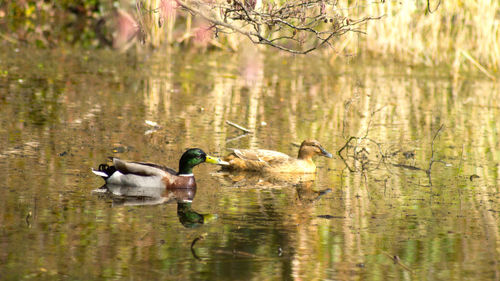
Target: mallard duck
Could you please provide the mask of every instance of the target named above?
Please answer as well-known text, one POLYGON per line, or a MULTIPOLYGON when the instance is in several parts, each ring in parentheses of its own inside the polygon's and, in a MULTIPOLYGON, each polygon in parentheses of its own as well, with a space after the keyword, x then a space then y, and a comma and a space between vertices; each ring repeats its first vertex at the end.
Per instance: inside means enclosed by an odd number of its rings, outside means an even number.
POLYGON ((319 155, 332 158, 332 154, 325 150, 317 140, 304 140, 301 145, 299 150, 298 157, 294 158, 280 152, 270 150, 258 149, 231 149, 233 152, 223 159, 230 164, 222 168, 224 169, 242 171, 253 171, 269 173, 314 173, 316 170, 316 166, 313 161, 314 156, 319 155))
POLYGON ((204 162, 222 165, 228 165, 228 163, 218 158, 207 155, 205 152, 198 148, 193 148, 186 151, 179 160, 179 172, 164 166, 156 164, 140 162, 129 162, 116 158, 112 158, 113 165, 101 164, 97 170, 92 169, 93 173, 104 178, 107 184, 114 185, 148 187, 171 188, 192 188, 196 186, 195 178, 192 171, 195 166, 204 162))

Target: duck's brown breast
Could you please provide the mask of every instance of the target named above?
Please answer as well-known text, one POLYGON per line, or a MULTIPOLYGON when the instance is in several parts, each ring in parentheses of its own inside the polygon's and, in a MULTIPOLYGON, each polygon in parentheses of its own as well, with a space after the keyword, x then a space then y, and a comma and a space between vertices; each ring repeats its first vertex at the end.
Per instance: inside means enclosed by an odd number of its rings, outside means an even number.
POLYGON ((196 188, 196 183, 195 179, 193 175, 186 176, 180 175, 182 176, 175 176, 169 177, 165 177, 164 176, 163 181, 165 184, 166 188, 196 188))
POLYGON ((316 166, 313 161, 302 160, 298 159, 292 159, 294 160, 284 162, 279 164, 280 165, 271 165, 264 170, 265 172, 274 173, 315 173, 316 169, 316 166))

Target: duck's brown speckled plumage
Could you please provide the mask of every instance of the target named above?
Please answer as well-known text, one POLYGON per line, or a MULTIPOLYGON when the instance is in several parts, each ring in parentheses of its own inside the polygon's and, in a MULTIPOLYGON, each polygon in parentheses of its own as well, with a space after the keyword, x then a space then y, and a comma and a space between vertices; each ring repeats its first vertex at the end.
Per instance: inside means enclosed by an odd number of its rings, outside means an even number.
POLYGON ((316 166, 313 160, 313 156, 320 155, 331 158, 333 156, 325 150, 317 140, 306 140, 301 143, 297 159, 280 152, 270 150, 258 149, 232 149, 232 153, 223 159, 229 163, 229 165, 224 167, 226 169, 240 171, 253 171, 269 173, 314 173, 316 170, 316 166))

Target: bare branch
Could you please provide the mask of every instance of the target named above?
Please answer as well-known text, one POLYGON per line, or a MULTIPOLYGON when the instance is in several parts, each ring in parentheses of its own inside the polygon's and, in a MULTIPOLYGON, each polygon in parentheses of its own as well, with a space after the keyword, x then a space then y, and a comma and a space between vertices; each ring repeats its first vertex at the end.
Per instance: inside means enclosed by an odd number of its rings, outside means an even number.
POLYGON ((357 28, 370 21, 379 19, 383 16, 363 18, 354 20, 346 17, 341 12, 346 9, 337 7, 337 1, 315 0, 302 0, 286 1, 283 5, 267 2, 265 7, 257 8, 242 0, 232 0, 220 2, 207 2, 200 0, 175 0, 177 7, 203 19, 211 24, 218 34, 237 33, 247 37, 252 43, 266 45, 294 54, 306 54, 325 45, 332 48, 332 41, 349 32, 365 33, 357 28))
POLYGON ((430 2, 431 1, 427 0, 427 11, 430 13, 432 13, 436 11, 439 7, 441 3, 441 0, 439 0, 434 10, 431 10, 430 6, 430 2))

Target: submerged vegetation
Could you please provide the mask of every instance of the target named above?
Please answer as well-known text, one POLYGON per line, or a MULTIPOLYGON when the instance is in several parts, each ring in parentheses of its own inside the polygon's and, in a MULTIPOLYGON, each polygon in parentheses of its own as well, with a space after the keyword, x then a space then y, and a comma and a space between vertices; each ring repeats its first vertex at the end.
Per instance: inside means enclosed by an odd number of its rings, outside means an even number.
POLYGON ((211 47, 236 51, 251 42, 269 46, 295 53, 306 53, 320 48, 328 57, 364 55, 395 59, 408 64, 435 66, 440 65, 452 67, 454 72, 477 70, 492 79, 498 76, 500 57, 499 2, 490 0, 450 2, 446 1, 380 1, 376 2, 303 0, 297 1, 240 1, 236 0, 209 2, 165 0, 113 1, 84 0, 76 1, 53 1, 30 0, 26 1, 7 1, 0 5, 0 37, 10 43, 33 43, 40 47, 53 47, 64 42, 90 47, 95 47, 107 45, 122 49, 130 47, 132 41, 145 43, 155 47, 176 45, 190 48, 211 47))

